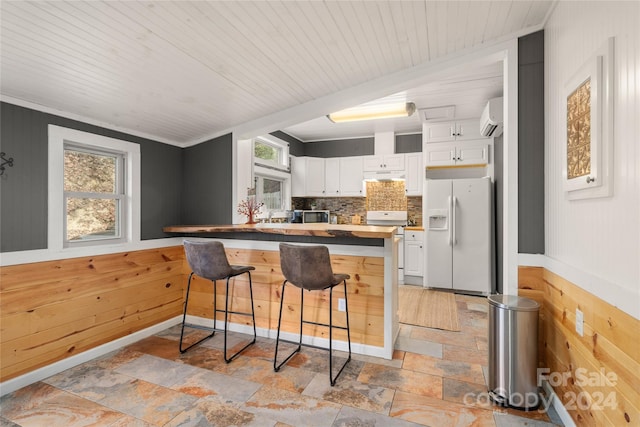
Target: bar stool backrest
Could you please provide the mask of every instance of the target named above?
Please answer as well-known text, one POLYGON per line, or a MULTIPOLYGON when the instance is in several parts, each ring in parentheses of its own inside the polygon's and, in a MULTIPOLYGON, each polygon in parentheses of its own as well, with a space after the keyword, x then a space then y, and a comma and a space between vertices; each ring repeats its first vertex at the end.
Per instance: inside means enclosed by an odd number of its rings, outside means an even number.
POLYGON ((328 247, 322 245, 310 246, 303 246, 279 243, 281 267, 284 276, 287 281, 298 287, 309 290, 316 290, 325 289, 337 283, 332 270, 328 247))
POLYGON ((219 280, 227 277, 232 273, 232 269, 229 263, 222 243, 217 241, 205 242, 184 241, 185 254, 190 267, 195 274, 203 278, 211 280, 219 280))

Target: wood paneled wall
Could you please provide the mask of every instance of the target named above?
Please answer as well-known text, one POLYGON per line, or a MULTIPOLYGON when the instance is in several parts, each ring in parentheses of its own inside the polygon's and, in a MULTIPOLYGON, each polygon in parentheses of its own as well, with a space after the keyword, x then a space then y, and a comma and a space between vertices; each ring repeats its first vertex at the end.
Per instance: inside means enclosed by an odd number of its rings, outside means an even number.
POLYGON ((564 373, 572 375, 563 382, 554 374, 555 391, 578 426, 610 426, 640 425, 640 321, 561 277, 543 268, 535 267, 519 267, 519 282, 520 294, 536 300, 541 304, 539 337, 540 345, 539 367, 549 368, 552 373, 564 373), (584 313, 584 337, 575 332, 576 307, 584 313), (579 368, 584 369, 582 379, 575 374, 579 368), (608 374, 612 381, 605 381, 601 373, 608 374))
MULTIPOLYGON (((190 269, 185 259, 182 245, 165 248, 10 266, 0 268, 0 381, 5 381, 180 315, 190 269)), ((333 271, 350 274, 348 294, 352 342, 383 347, 383 307, 384 283, 383 258, 332 255, 333 271)), ((278 251, 227 249, 230 264, 255 266, 252 276, 257 327, 275 329, 277 325, 282 280, 278 251)), ((189 314, 212 319, 212 282, 196 278, 192 285, 189 314)), ((305 319, 328 323, 328 291, 305 293, 305 319)), ((297 332, 299 327, 300 291, 289 284, 285 296, 283 331, 297 332)), ((231 280, 231 311, 246 311, 249 307, 247 279, 244 275, 231 280)), ((344 296, 341 285, 334 290, 334 323, 344 324, 344 313, 338 311, 338 300, 344 296)), ((328 337, 326 328, 305 326, 305 334, 328 337)), ((224 308, 224 281, 217 281, 218 305, 224 308)), ((231 316, 231 322, 250 324, 250 320, 243 316, 231 316)), ((338 330, 333 334, 336 339, 346 340, 346 334, 338 330)))
POLYGON ((0 381, 4 381, 82 352, 174 317, 182 312, 184 279, 182 246, 10 266, 0 267, 0 381))

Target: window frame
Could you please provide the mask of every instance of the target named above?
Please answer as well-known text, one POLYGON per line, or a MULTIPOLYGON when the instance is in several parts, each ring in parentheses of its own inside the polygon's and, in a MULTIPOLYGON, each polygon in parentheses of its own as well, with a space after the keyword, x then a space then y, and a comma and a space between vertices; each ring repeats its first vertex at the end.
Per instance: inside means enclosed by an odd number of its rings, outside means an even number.
POLYGON ((290 171, 289 160, 289 144, 276 138, 270 138, 263 136, 252 139, 252 150, 251 154, 255 165, 269 168, 273 168, 277 170, 290 171), (278 150, 279 156, 278 161, 272 161, 259 158, 255 156, 255 149, 256 143, 270 146, 278 150))
POLYGON ((262 167, 256 165, 254 169, 254 187, 256 191, 256 197, 258 201, 261 201, 262 193, 258 192, 259 186, 259 181, 264 178, 281 181, 282 183, 282 190, 283 206, 279 209, 267 209, 263 206, 260 217, 267 216, 271 213, 272 214, 279 212, 283 212, 291 209, 291 192, 290 188, 291 176, 288 172, 279 171, 262 167))
POLYGON ((58 251, 70 251, 89 247, 102 246, 122 246, 128 243, 140 243, 140 145, 134 143, 90 133, 53 125, 48 125, 49 155, 48 164, 49 168, 48 175, 48 249, 58 251), (100 238, 88 240, 66 242, 66 193, 64 189, 64 153, 65 147, 84 150, 98 154, 116 154, 122 156, 121 166, 122 170, 121 197, 122 202, 119 207, 120 213, 120 236, 112 238, 100 238))
POLYGON ((127 219, 125 214, 126 210, 126 200, 125 185, 127 177, 125 168, 127 153, 121 151, 101 149, 73 143, 64 143, 63 150, 63 157, 66 150, 102 156, 109 156, 115 158, 115 188, 113 193, 83 192, 65 190, 63 180, 63 195, 64 199, 63 204, 63 247, 82 246, 89 246, 101 241, 112 243, 122 243, 126 242, 126 237, 124 231, 126 229, 127 219), (73 199, 86 198, 100 200, 117 200, 116 227, 117 232, 115 236, 110 236, 87 238, 80 240, 68 240, 68 200, 73 199))

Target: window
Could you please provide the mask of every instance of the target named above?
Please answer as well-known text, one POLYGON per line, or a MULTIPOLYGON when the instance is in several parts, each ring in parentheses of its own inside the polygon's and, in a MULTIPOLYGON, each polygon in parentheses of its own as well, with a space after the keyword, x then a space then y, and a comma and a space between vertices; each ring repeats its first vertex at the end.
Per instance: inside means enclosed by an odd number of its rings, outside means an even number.
POLYGON ((264 203, 261 212, 271 218, 284 214, 284 211, 290 209, 291 204, 290 195, 290 184, 291 176, 289 170, 289 144, 271 135, 257 137, 253 139, 253 160, 254 164, 253 173, 253 180, 254 188, 250 194, 255 194, 258 201, 264 203))
POLYGON ((253 155, 255 164, 257 165, 275 168, 281 170, 288 170, 289 167, 288 162, 288 144, 285 142, 275 138, 259 137, 254 140, 253 155))
POLYGON ((140 241, 140 160, 139 145, 107 137, 50 125, 49 130, 49 192, 48 225, 49 249, 58 250, 102 244, 120 244, 140 241))
POLYGON ((284 188, 285 180, 271 177, 258 176, 256 178, 256 196, 258 200, 264 203, 264 210, 269 211, 277 211, 285 209, 284 200, 284 188))
POLYGON ((126 158, 126 153, 110 153, 69 144, 65 144, 64 151, 64 224, 65 228, 64 241, 66 246, 74 242, 93 240, 118 239, 123 240, 122 230, 124 224, 123 211, 125 197, 123 185, 124 181, 124 169, 123 165, 126 158))

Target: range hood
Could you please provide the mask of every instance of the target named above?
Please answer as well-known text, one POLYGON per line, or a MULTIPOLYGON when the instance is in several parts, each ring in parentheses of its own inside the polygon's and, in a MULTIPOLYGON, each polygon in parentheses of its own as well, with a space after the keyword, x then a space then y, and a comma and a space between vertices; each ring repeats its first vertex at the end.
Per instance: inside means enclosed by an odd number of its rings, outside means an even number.
MULTIPOLYGON (((393 131, 376 131, 374 137, 374 152, 376 156, 392 155, 395 154, 395 135, 393 131)), ((378 171, 373 171, 365 172, 363 176, 364 181, 402 181, 406 180, 406 174, 404 170, 397 171, 391 170, 380 170, 378 171)))

